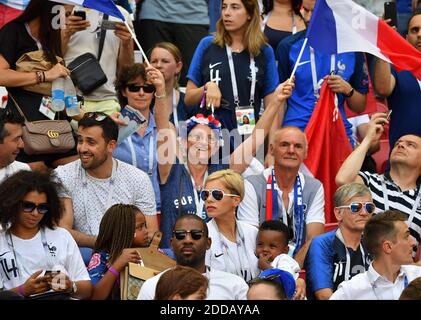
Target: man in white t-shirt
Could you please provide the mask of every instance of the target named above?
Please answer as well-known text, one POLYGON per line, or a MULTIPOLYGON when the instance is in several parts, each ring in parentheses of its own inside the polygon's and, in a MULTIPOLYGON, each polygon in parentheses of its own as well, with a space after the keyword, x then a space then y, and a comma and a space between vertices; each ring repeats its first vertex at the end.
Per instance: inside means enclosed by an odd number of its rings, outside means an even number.
POLYGON ((151 237, 158 228, 154 191, 149 178, 147 174, 133 166, 112 158, 118 136, 118 125, 109 117, 103 113, 86 113, 79 123, 77 149, 80 159, 55 169, 55 173, 66 189, 60 194, 65 210, 59 225, 69 230, 79 246, 93 248, 99 231, 99 226, 104 213, 108 208, 117 203, 131 204, 136 205, 145 216, 151 237))
MULTIPOLYGON (((173 234, 170 241, 172 249, 176 258, 177 265, 188 266, 197 270, 207 277, 209 281, 209 286, 207 296, 207 300, 246 300, 248 287, 245 281, 239 276, 229 273, 210 268, 205 265, 205 259, 206 251, 211 247, 211 240, 208 236, 208 229, 205 222, 201 218, 194 214, 185 214, 178 217, 173 228, 173 234)), ((155 296, 155 291, 157 283, 163 272, 149 279, 143 284, 139 293, 138 300, 153 300, 155 296)))
POLYGON ((24 124, 24 120, 21 116, 13 114, 13 113, 6 109, 0 109, 0 183, 11 175, 20 170, 30 170, 29 165, 15 160, 21 149, 23 149, 24 145, 22 138, 22 125, 24 124))
POLYGON ((373 257, 373 261, 368 270, 353 277, 351 280, 342 282, 330 298, 330 300, 398 300, 402 292, 408 285, 414 279, 421 276, 421 267, 416 265, 411 265, 413 261, 412 255, 413 249, 416 245, 416 241, 410 234, 407 221, 407 217, 403 212, 389 210, 372 217, 366 224, 363 232, 364 236, 363 240, 369 254, 373 257))
POLYGON ((307 141, 304 133, 297 127, 289 126, 277 130, 270 145, 270 151, 274 159, 274 165, 264 170, 260 175, 248 177, 245 181, 245 196, 238 208, 238 220, 246 222, 257 227, 266 220, 281 220, 290 230, 290 236, 289 243, 293 257, 302 268, 311 238, 323 233, 325 220, 324 213, 324 189, 320 181, 299 171, 300 167, 307 155, 307 141))

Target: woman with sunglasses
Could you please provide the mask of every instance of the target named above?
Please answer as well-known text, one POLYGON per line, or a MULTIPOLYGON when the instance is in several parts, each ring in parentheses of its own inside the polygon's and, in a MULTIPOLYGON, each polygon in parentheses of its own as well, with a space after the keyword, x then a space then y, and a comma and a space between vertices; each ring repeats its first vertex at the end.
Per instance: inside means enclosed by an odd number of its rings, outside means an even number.
POLYGON ((337 288, 342 281, 347 281, 357 274, 367 270, 371 261, 367 251, 362 240, 362 233, 365 225, 376 209, 372 199, 371 193, 367 186, 357 183, 352 183, 339 187, 334 195, 334 210, 335 216, 338 222, 338 228, 318 236, 313 239, 308 251, 305 262, 306 277, 308 285, 307 297, 323 300, 327 300, 337 288))
POLYGON ((43 293, 51 290, 63 294, 63 299, 67 294, 79 299, 88 299, 92 291, 92 286, 78 247, 73 238, 68 231, 57 226, 62 214, 62 206, 58 197, 58 190, 63 187, 52 179, 51 175, 34 171, 21 171, 6 179, 0 186, 0 221, 2 229, 0 233, 0 284, 3 290, 11 290, 25 297, 43 293), (58 275, 53 276, 54 272, 59 272, 58 275))
POLYGON ((244 181, 240 174, 228 169, 219 171, 211 174, 206 180, 204 189, 200 193, 200 197, 204 201, 207 214, 213 219, 207 223, 209 231, 209 235, 212 240, 211 248, 206 252, 206 265, 219 270, 235 274, 243 278, 246 282, 256 277, 260 271, 257 266, 258 261, 254 253, 256 246, 256 239, 258 231, 255 227, 236 219, 236 209, 244 196, 244 181))
MULTIPOLYGON (((285 101, 291 94, 294 84, 286 82, 276 88, 275 97, 267 107, 260 120, 256 125, 250 137, 245 141, 230 155, 230 149, 221 150, 228 156, 220 161, 217 153, 222 141, 221 123, 211 116, 206 117, 199 114, 186 121, 186 126, 180 130, 181 140, 179 146, 173 125, 169 122, 168 105, 160 99, 156 99, 155 108, 155 116, 158 132, 158 168, 160 181, 161 201, 161 222, 160 226, 163 236, 160 247, 168 248, 173 226, 177 217, 182 213, 196 214, 206 220, 204 202, 198 197, 208 175, 218 170, 230 168, 241 174, 245 171, 255 155, 257 146, 261 146, 269 131, 276 113, 284 108, 285 101)), ((154 85, 164 82, 162 74, 152 67, 148 67, 148 75, 154 85)), ((157 88, 157 95, 162 93, 157 88)))
MULTIPOLYGON (((31 0, 22 15, 5 25, 0 31, 0 86, 6 87, 9 93, 6 107, 18 115, 19 113, 13 98, 19 106, 28 121, 49 120, 48 105, 47 101, 51 101, 51 97, 46 98, 38 91, 41 87, 51 83, 58 78, 68 76, 71 72, 58 61, 58 57, 62 57, 61 38, 61 29, 54 24, 56 14, 53 7, 60 4, 51 1, 37 0, 31 0), (52 68, 46 71, 21 71, 17 71, 16 64, 22 55, 39 50, 44 50, 44 62, 52 64, 52 68)), ((18 155, 17 160, 29 164, 32 169, 44 170, 76 160, 77 155, 76 148, 64 153, 28 155, 22 149, 18 155)))
MULTIPOLYGON (((262 98, 265 107, 267 107, 279 82, 273 50, 266 42, 260 26, 260 20, 259 9, 257 0, 223 0, 221 17, 217 23, 217 29, 216 34, 202 39, 197 48, 189 68, 185 102, 189 106, 199 105, 204 96, 208 111, 204 107, 202 112, 214 112, 216 119, 221 122, 222 126, 230 131, 238 128, 238 133, 242 135, 248 135, 250 126, 244 127, 242 121, 242 115, 247 114, 258 121, 262 98), (222 100, 227 101, 227 105, 223 106, 222 100)), ((232 146, 231 151, 236 147, 232 146)))
POLYGON ((305 29, 306 27, 304 20, 300 11, 303 0, 262 0, 263 7, 262 14, 262 29, 274 51, 276 51, 278 43, 285 38, 289 36, 305 29))
POLYGON ((172 107, 169 110, 170 120, 174 125, 178 134, 180 128, 179 121, 186 121, 189 117, 194 115, 195 108, 187 107, 184 103, 184 93, 180 91, 178 80, 180 76, 180 72, 183 65, 180 50, 173 44, 169 42, 162 42, 155 44, 150 53, 150 63, 163 74, 165 81, 165 91, 166 93, 167 105, 172 107))
POLYGON ((147 78, 145 66, 143 64, 136 63, 123 66, 117 77, 115 85, 118 98, 122 109, 126 106, 130 106, 140 112, 146 120, 146 125, 142 126, 132 135, 118 144, 113 154, 113 157, 122 161, 133 165, 148 174, 152 183, 154 189, 157 209, 158 213, 161 209, 161 205, 157 166, 157 154, 156 156, 157 144, 156 140, 157 134, 157 130, 153 113, 151 111, 151 106, 155 91, 155 87, 147 78))

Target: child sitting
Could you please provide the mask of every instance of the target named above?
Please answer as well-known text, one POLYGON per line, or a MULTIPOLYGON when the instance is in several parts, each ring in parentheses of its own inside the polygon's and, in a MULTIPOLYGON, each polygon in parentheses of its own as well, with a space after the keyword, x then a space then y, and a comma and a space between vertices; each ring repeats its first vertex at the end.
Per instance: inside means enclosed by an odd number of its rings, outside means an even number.
POLYGON ((93 293, 91 299, 98 300, 103 300, 108 298, 115 299, 119 299, 119 283, 120 273, 129 262, 136 263, 140 263, 141 259, 139 252, 132 248, 141 247, 145 247, 149 245, 148 231, 144 214, 134 205, 119 204, 115 204, 106 211, 101 221, 98 236, 96 240, 94 251, 88 267, 89 276, 94 287, 93 293))
POLYGON ((259 260, 258 263, 258 268, 263 271, 269 269, 276 268, 290 272, 293 276, 296 282, 296 293, 293 299, 301 299, 305 298, 305 290, 306 286, 304 280, 299 278, 300 266, 293 258, 288 255, 289 248, 288 245, 289 231, 287 226, 283 222, 276 220, 270 220, 262 223, 259 228, 256 243, 256 255, 259 260))

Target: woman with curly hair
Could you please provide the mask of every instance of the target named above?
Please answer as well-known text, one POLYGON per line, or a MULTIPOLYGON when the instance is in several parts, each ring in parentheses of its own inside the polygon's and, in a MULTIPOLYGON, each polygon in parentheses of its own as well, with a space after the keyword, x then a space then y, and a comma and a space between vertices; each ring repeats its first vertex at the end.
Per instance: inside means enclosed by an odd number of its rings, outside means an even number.
POLYGON ((48 174, 35 171, 21 171, 5 179, 0 186, 0 221, 2 229, 0 235, 0 285, 3 290, 11 290, 25 297, 47 292, 51 290, 63 293, 68 293, 73 297, 81 299, 87 299, 91 296, 92 286, 78 247, 76 243, 68 231, 57 226, 62 214, 62 207, 58 197, 58 191, 62 186, 58 183, 48 174), (60 273, 54 276, 45 271, 59 271, 60 273))

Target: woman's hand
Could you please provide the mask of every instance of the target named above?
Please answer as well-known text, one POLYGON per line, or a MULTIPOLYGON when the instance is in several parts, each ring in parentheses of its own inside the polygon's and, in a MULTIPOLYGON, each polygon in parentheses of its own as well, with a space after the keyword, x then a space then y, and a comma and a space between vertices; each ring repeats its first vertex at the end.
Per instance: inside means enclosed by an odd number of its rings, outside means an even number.
POLYGON ((39 270, 32 274, 26 281, 22 286, 23 293, 25 297, 29 296, 34 294, 41 293, 48 291, 50 288, 50 286, 48 282, 49 281, 49 277, 44 276, 40 277, 39 276, 43 271, 44 270, 39 270))
POLYGON ((163 74, 157 69, 150 65, 146 68, 147 80, 153 84, 155 88, 156 94, 157 96, 161 96, 164 95, 165 97, 165 80, 163 74))
POLYGON ((121 272, 126 265, 130 262, 135 263, 137 264, 141 262, 141 257, 138 251, 132 248, 128 248, 123 250, 121 254, 114 263, 113 266, 117 271, 121 272))
POLYGON ((299 277, 296 281, 296 290, 293 300, 304 300, 306 296, 306 284, 304 280, 300 278, 299 277))
POLYGON ((209 81, 211 82, 206 83, 206 106, 208 109, 213 107, 215 108, 219 108, 221 104, 221 100, 222 96, 221 92, 218 86, 215 82, 209 81))
POLYGON ((333 92, 336 93, 341 93, 346 95, 350 93, 352 89, 352 86, 340 76, 338 75, 330 75, 323 78, 327 81, 328 85, 333 92))
POLYGON ((51 82, 55 80, 60 77, 65 77, 70 75, 70 70, 63 66, 62 64, 58 63, 57 64, 53 66, 50 70, 46 71, 45 72, 45 81, 47 82, 51 82))
POLYGON ((71 14, 66 19, 66 24, 65 22, 66 27, 67 28, 63 29, 63 34, 66 36, 71 37, 74 33, 85 30, 90 27, 90 22, 87 20, 83 20, 82 17, 71 14))
POLYGON ((278 86, 275 91, 275 95, 276 99, 280 102, 287 100, 292 94, 293 88, 294 90, 295 85, 294 80, 295 82, 295 77, 291 80, 293 81, 289 81, 289 79, 282 83, 278 85, 278 86))

